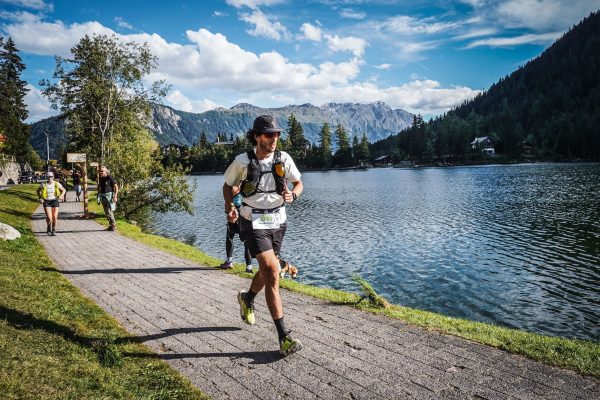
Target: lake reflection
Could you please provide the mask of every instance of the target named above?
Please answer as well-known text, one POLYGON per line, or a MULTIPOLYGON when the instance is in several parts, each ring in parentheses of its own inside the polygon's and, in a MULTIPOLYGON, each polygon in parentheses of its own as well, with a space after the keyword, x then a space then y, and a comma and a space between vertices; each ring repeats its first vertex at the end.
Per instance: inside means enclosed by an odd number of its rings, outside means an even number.
MULTIPOLYGON (((289 224, 281 255, 299 266, 299 280, 304 283, 350 291, 358 290, 350 275, 355 272, 370 282, 378 292, 394 303, 444 314, 547 334, 600 340, 600 164, 533 164, 528 165, 409 169, 373 169, 366 171, 307 172, 302 175, 306 190, 300 200, 288 208, 289 224)), ((197 181, 196 216, 174 213, 154 216, 147 226, 150 231, 193 244, 214 257, 224 258, 225 219, 221 191, 223 176, 200 176, 189 178, 197 181)), ((236 262, 243 262, 242 245, 236 238, 236 262)))

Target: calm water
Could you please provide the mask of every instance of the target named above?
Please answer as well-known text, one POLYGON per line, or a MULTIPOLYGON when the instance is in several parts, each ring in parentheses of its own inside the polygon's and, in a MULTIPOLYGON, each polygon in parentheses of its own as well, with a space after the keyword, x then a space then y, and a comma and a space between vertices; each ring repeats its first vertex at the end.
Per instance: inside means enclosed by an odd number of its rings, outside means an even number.
MULTIPOLYGON (((373 169, 366 171, 306 172, 303 176, 305 191, 300 201, 288 208, 289 226, 281 254, 299 267, 299 280, 304 283, 356 292, 358 288, 349 275, 355 272, 372 283, 376 290, 395 303, 473 320, 488 322, 545 334, 600 340, 600 164, 531 164, 508 166, 461 167, 439 169, 373 169)), ((212 256, 224 258, 225 219, 221 191, 223 176, 201 176, 190 178, 197 181, 196 215, 178 214, 156 215, 147 227, 150 231, 195 245, 212 256)), ((243 261, 242 244, 236 239, 235 261, 243 261)))

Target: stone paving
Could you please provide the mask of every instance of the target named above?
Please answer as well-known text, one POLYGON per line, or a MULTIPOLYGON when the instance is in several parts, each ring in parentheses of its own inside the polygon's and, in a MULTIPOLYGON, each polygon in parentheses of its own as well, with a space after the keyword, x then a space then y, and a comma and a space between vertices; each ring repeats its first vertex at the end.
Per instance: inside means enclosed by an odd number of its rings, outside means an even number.
POLYGON ((34 232, 59 270, 86 295, 118 320, 130 332, 136 335, 161 358, 185 375, 205 393, 216 399, 469 399, 600 399, 600 380, 546 365, 487 346, 411 326, 400 321, 370 314, 284 290, 282 294, 287 326, 304 343, 304 349, 286 358, 279 357, 276 332, 261 292, 256 300, 256 325, 248 326, 241 321, 236 296, 238 290, 249 288, 249 280, 170 255, 127 238, 116 232, 105 232, 103 226, 91 220, 80 219, 84 203, 67 202, 60 205, 60 218, 56 236, 47 236, 42 207, 33 216, 34 232))

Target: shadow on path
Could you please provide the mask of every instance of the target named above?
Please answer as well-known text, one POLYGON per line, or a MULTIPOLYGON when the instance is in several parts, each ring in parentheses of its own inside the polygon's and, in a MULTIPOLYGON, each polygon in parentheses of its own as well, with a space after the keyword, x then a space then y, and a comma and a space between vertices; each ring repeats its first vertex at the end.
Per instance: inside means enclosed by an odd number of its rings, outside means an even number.
MULTIPOLYGON (((91 230, 69 230, 71 231, 64 230, 60 230, 60 218, 58 222, 58 227, 55 233, 58 235, 62 233, 62 234, 71 233, 75 233, 94 232, 103 232, 104 230, 105 229, 91 230)), ((38 232, 33 232, 34 236, 45 236, 47 235, 46 231, 36 231, 38 232)))
POLYGON ((209 353, 189 353, 167 354, 155 354, 133 353, 125 353, 122 355, 129 357, 135 357, 156 358, 164 360, 174 360, 190 358, 218 358, 241 359, 250 359, 254 360, 249 364, 270 364, 282 360, 284 357, 280 355, 277 351, 263 351, 261 352, 227 352, 219 353, 221 352, 209 353))
MULTIPOLYGON (((219 271, 219 268, 203 267, 163 267, 161 268, 123 268, 101 269, 73 270, 59 271, 61 274, 68 275, 104 274, 117 274, 146 273, 179 273, 189 271, 219 271)), ((49 272, 55 272, 58 270, 51 268, 42 268, 41 270, 49 272)))
MULTIPOLYGON (((196 333, 215 332, 224 332, 241 331, 242 329, 238 327, 191 327, 189 328, 180 328, 166 329, 161 333, 145 335, 146 336, 136 336, 136 340, 143 342, 160 339, 165 337, 174 336, 182 334, 196 333)), ((126 338, 122 340, 120 339, 116 342, 124 341, 128 342, 132 340, 130 338, 126 338)))

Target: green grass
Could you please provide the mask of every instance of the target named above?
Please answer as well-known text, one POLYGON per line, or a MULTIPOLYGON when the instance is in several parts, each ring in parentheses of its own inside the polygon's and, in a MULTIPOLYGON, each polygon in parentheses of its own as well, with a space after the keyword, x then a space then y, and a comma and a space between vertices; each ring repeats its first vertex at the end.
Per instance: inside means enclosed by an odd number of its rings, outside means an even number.
MULTIPOLYGON (((280 280, 281 287, 338 304, 344 304, 373 313, 386 315, 426 329, 457 336, 480 343, 500 348, 512 353, 520 354, 545 363, 600 377, 600 343, 539 335, 493 325, 449 317, 434 313, 391 304, 388 308, 379 308, 366 301, 360 301, 362 296, 337 290, 310 286, 290 279, 280 280)), ((170 253, 208 266, 217 267, 221 261, 207 255, 195 247, 170 239, 154 235, 143 233, 140 228, 121 220, 117 220, 119 232, 124 235, 170 253)), ((97 213, 99 217, 97 221, 107 225, 101 207, 91 200, 90 211, 97 213)), ((236 264, 233 269, 226 272, 236 274, 242 277, 250 277, 244 271, 244 264, 236 264)), ((357 284, 357 291, 361 289, 357 284)), ((298 271, 302 274, 302 268, 298 271)))
MULTIPOLYGON (((430 312, 391 304, 388 308, 374 306, 372 302, 361 300, 362 296, 337 290, 309 286, 290 279, 279 280, 283 288, 339 304, 345 304, 368 312, 385 315, 430 330, 463 338, 502 349, 512 353, 519 354, 547 364, 571 369, 582 373, 600 377, 600 343, 596 342, 539 335, 518 330, 446 316, 430 312)), ((118 219, 118 229, 124 235, 175 255, 209 266, 216 267, 221 261, 208 256, 195 247, 159 236, 143 233, 140 228, 118 219)), ((243 264, 235 264, 234 268, 227 272, 248 278, 243 264)), ((370 297, 377 296, 358 282, 356 291, 363 290, 370 297)), ((102 216, 102 209, 94 203, 94 210, 102 216)), ((106 224, 105 219, 99 219, 106 224)), ((300 267, 299 274, 303 273, 300 267)))
POLYGON ((166 363, 155 358, 147 347, 139 343, 105 312, 85 297, 55 269, 31 231, 31 215, 37 206, 36 184, 16 186, 0 192, 0 221, 16 228, 23 235, 20 239, 9 241, 0 240, 0 391, 2 399, 200 399, 207 398, 166 363), (129 357, 124 354, 148 355, 148 357, 129 357))

